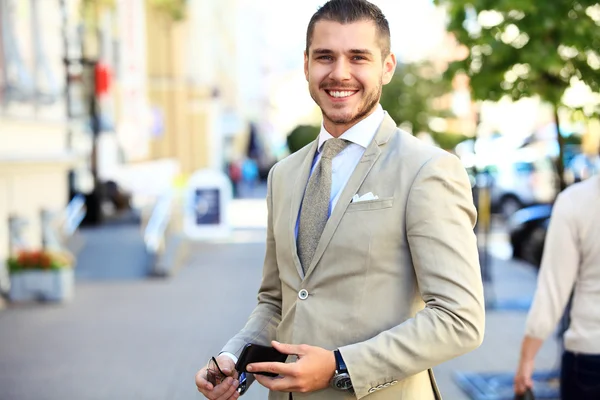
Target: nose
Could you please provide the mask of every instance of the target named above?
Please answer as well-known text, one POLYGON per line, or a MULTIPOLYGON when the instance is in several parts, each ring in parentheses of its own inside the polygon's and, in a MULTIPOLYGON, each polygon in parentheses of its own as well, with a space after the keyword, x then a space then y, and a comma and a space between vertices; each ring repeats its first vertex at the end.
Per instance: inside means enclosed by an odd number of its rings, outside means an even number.
POLYGON ((330 74, 330 78, 335 81, 342 81, 351 79, 351 73, 350 64, 345 58, 339 57, 336 61, 330 74))

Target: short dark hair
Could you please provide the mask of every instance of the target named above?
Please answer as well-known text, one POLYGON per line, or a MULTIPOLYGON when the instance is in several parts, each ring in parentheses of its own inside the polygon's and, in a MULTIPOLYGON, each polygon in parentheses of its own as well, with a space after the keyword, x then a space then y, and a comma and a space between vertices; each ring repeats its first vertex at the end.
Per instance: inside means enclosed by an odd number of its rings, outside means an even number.
POLYGON ((351 23, 361 21, 373 21, 377 28, 380 37, 382 54, 385 59, 390 52, 391 42, 389 24, 385 16, 379 7, 365 0, 330 0, 321 7, 318 10, 312 17, 308 26, 306 40, 306 53, 309 54, 309 48, 311 44, 314 31, 315 24, 321 20, 337 22, 343 24, 351 23))

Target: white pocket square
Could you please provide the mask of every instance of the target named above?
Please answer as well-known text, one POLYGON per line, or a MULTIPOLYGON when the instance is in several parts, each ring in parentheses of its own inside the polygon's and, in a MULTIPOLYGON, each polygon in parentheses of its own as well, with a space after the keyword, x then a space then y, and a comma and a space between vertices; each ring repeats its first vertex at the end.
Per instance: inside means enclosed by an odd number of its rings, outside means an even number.
POLYGON ((374 200, 379 199, 379 197, 371 192, 367 192, 369 193, 364 194, 361 196, 360 196, 357 194, 354 195, 352 199, 352 203, 364 201, 374 200))

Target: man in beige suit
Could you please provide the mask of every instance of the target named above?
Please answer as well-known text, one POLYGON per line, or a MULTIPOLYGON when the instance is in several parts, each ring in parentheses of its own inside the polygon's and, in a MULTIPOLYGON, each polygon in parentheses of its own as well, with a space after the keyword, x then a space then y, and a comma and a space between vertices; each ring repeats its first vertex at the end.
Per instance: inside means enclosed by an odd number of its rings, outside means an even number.
POLYGON ((279 374, 276 379, 254 374, 255 379, 270 390, 269 399, 341 400, 354 398, 420 400, 441 399, 430 368, 474 349, 482 342, 484 327, 484 303, 474 228, 476 216, 467 175, 457 157, 425 144, 399 129, 378 103, 383 85, 389 83, 396 68, 396 58, 390 51, 390 35, 387 21, 379 8, 364 0, 331 0, 316 12, 308 25, 305 71, 311 95, 323 112, 323 125, 317 140, 275 165, 269 174, 267 199, 268 211, 267 247, 258 303, 244 328, 226 344, 216 361, 223 372, 231 377, 215 385, 208 383, 206 366, 196 374, 197 389, 210 399, 235 399, 240 395, 234 363, 246 343, 268 344, 289 355, 287 363, 261 363, 248 366, 251 372, 267 371, 279 374))

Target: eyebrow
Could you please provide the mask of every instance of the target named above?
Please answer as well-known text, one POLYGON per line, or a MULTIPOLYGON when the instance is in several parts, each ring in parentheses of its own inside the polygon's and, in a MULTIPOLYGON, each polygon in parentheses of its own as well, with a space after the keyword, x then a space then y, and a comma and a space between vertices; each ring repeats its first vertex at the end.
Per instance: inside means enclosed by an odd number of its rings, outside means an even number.
MULTIPOLYGON (((354 54, 367 55, 371 55, 373 54, 370 50, 366 49, 352 49, 347 52, 354 54)), ((332 50, 323 48, 318 48, 314 50, 313 49, 313 54, 321 55, 326 54, 331 54, 335 53, 332 50)))
POLYGON ((372 55, 373 54, 370 50, 366 49, 351 49, 349 52, 352 54, 372 55))

